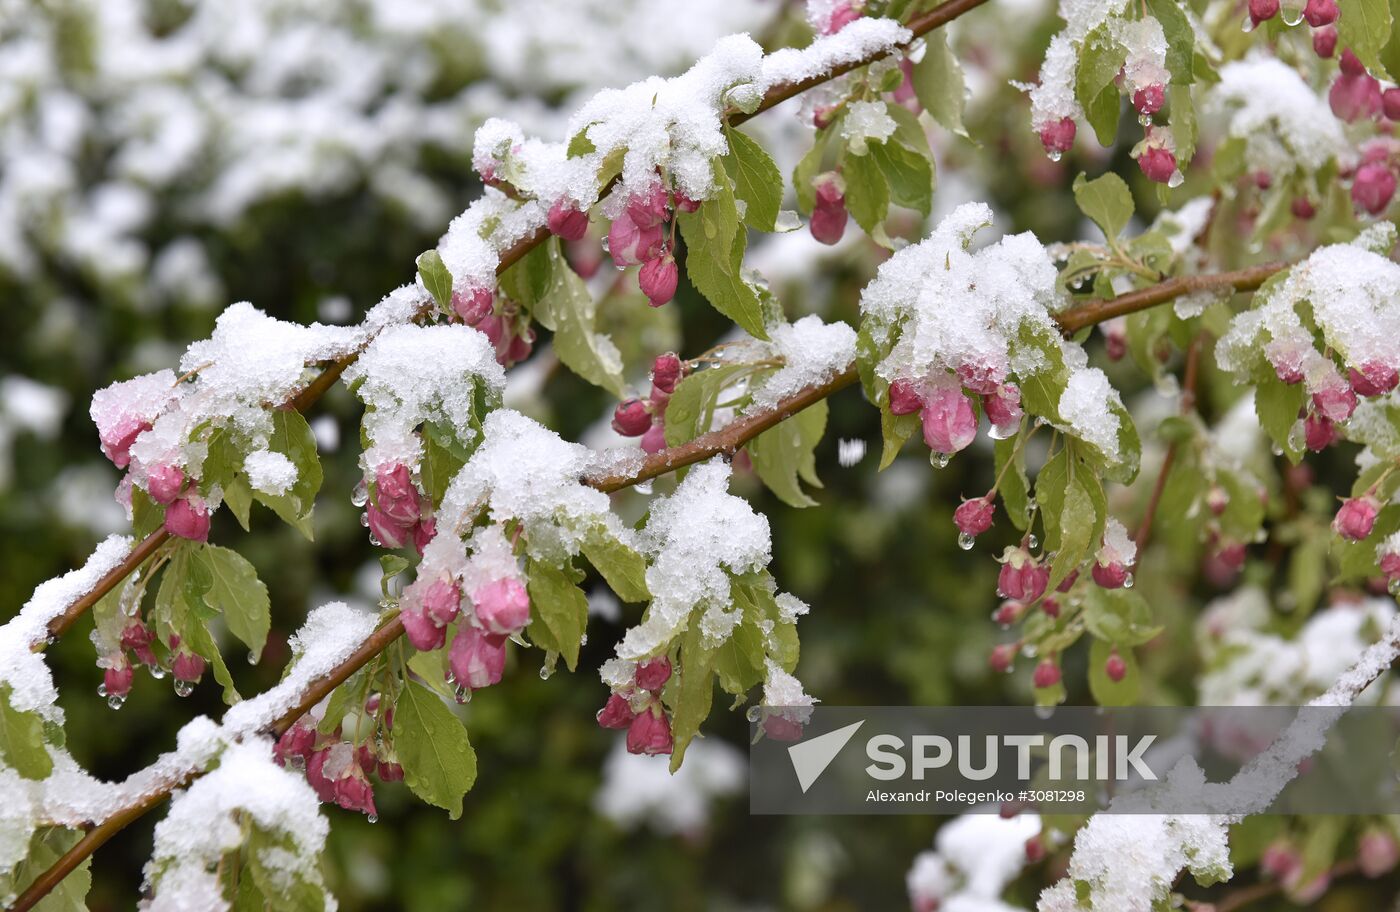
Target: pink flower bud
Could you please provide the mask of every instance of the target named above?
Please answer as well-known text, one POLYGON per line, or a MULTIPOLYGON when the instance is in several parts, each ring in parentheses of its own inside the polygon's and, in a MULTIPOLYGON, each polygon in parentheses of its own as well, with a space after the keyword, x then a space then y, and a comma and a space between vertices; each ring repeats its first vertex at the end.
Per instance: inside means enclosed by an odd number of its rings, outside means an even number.
POLYGON ((405 606, 401 612, 401 618, 408 639, 415 649, 425 652, 440 648, 445 642, 446 630, 434 623, 421 606, 405 606))
POLYGON ((193 494, 176 500, 167 507, 163 526, 169 533, 178 537, 201 542, 207 542, 210 524, 210 515, 207 507, 203 500, 193 494))
POLYGON ((839 32, 847 25, 861 17, 861 8, 863 4, 853 3, 848 0, 842 0, 833 10, 822 34, 830 35, 839 32))
POLYGON ((492 315, 494 306, 494 291, 488 288, 477 288, 467 291, 453 291, 451 298, 451 305, 454 312, 469 326, 476 326, 492 315))
POLYGON ((995 645, 989 656, 989 666, 994 672, 1003 673, 1010 671, 1017 654, 1017 645, 1012 643, 995 645))
POLYGON ((597 722, 602 728, 620 730, 629 727, 636 715, 627 699, 620 694, 612 693, 604 707, 596 715, 597 722))
POLYGON ((652 707, 638 714, 628 726, 627 741, 627 750, 634 754, 643 754, 651 756, 671 754, 673 747, 673 738, 669 719, 659 707, 652 707))
POLYGON ((1400 860, 1400 845, 1389 831, 1379 826, 1373 826, 1364 831, 1358 841, 1358 862, 1360 870, 1367 878, 1376 878, 1384 875, 1392 870, 1400 860))
POLYGON ((1310 452, 1320 452, 1330 446, 1338 439, 1334 424, 1324 416, 1313 413, 1304 418, 1305 446, 1310 452))
POLYGON ((1001 436, 1008 436, 1016 430, 1023 415, 1019 388, 1014 384, 1005 384, 997 392, 983 397, 982 403, 989 420, 1001 436))
POLYGON ((1104 669, 1107 677, 1112 681, 1116 683, 1121 682, 1125 677, 1127 673, 1127 664, 1115 649, 1106 660, 1104 669))
POLYGON ((674 353, 667 353, 656 357, 654 361, 652 371, 652 381, 654 388, 668 395, 673 393, 682 375, 683 366, 678 356, 674 353))
POLYGON ((1342 381, 1340 377, 1335 377, 1336 382, 1331 382, 1313 393, 1312 402, 1318 413, 1332 422, 1338 423, 1346 421, 1354 411, 1358 402, 1357 397, 1348 384, 1342 381))
POLYGON ((642 436, 640 443, 641 449, 648 454, 657 454, 667 449, 664 424, 660 422, 652 424, 642 436))
POLYGON ((1069 151, 1073 146, 1077 130, 1076 122, 1071 118, 1066 117, 1044 124, 1039 130, 1039 137, 1046 152, 1055 157, 1069 151))
POLYGON ((923 404, 922 399, 913 381, 902 379, 897 379, 889 385, 889 408, 891 413, 895 415, 903 415, 915 413, 921 409, 923 404))
POLYGON ((342 809, 359 811, 372 817, 377 814, 374 802, 372 789, 362 770, 353 766, 351 773, 336 781, 334 788, 334 800, 342 809))
POLYGON ((1132 97, 1133 106, 1142 116, 1152 116, 1162 109, 1165 101, 1165 89, 1161 84, 1153 83, 1136 91, 1132 97))
POLYGON ((660 226, 667 220, 669 198, 666 189, 658 182, 651 187, 649 191, 632 196, 627 202, 626 213, 639 228, 646 229, 660 226))
POLYGON ((409 468, 401 463, 397 463, 390 466, 382 466, 376 471, 375 503, 388 519, 400 525, 410 526, 416 523, 420 516, 420 494, 413 482, 409 468))
POLYGON ((314 725, 298 720, 281 735, 274 748, 274 758, 286 767, 294 756, 304 761, 311 755, 314 749, 317 733, 314 725))
POLYGON ((1345 500, 1336 515, 1332 524, 1334 531, 1348 540, 1359 541, 1369 536, 1373 528, 1380 506, 1379 502, 1367 495, 1345 500))
POLYGON ((415 548, 421 557, 428 544, 436 536, 436 522, 434 517, 425 517, 413 528, 413 540, 415 548))
POLYGON ((1315 30, 1312 36, 1313 48, 1318 57, 1325 59, 1331 58, 1335 52, 1338 39, 1338 31, 1335 26, 1330 25, 1315 30))
POLYGON ((959 389, 943 386, 927 397, 923 404, 920 415, 925 443, 934 453, 953 454, 967 447, 976 438, 977 422, 970 400, 959 389))
POLYGON ((646 228, 640 228, 634 221, 628 210, 624 212, 614 219, 610 227, 608 237, 608 250, 614 262, 619 268, 639 264, 660 254, 663 243, 663 232, 660 224, 646 228))
POLYGON ((525 588, 517 578, 509 577, 499 579, 479 587, 471 594, 477 618, 489 632, 507 635, 513 634, 524 628, 529 620, 530 602, 525 588))
POLYGON ((104 692, 109 697, 123 698, 130 692, 134 678, 134 670, 131 665, 124 661, 117 667, 109 667, 104 670, 104 692))
POLYGON ((1378 116, 1382 107, 1381 89, 1378 81, 1362 69, 1357 75, 1346 74, 1346 62, 1351 51, 1343 51, 1343 73, 1333 83, 1328 92, 1329 105, 1336 116, 1348 123, 1363 119, 1372 119, 1378 116))
POLYGON ((138 418, 128 417, 101 432, 100 437, 101 449, 116 468, 125 469, 130 463, 130 448, 134 443, 138 436, 151 428, 150 422, 138 418))
POLYGON ((456 683, 474 690, 493 685, 500 681, 504 671, 506 635, 491 634, 469 624, 463 623, 449 650, 449 664, 456 683))
POLYGON ((1279 0, 1248 0, 1248 10, 1251 20, 1255 26, 1272 18, 1279 12, 1280 5, 1279 0))
POLYGON ((644 690, 656 692, 660 690, 670 678, 672 672, 671 663, 664 655, 639 664, 636 671, 635 680, 637 686, 644 690))
POLYGON ((1400 383, 1400 375, 1395 368, 1378 361, 1370 361, 1362 364, 1360 368, 1350 368, 1349 377, 1352 390, 1359 396, 1372 397, 1389 393, 1400 383))
POLYGON ((1306 221, 1315 217, 1316 213, 1316 209, 1313 203, 1305 196, 1298 196, 1293 199, 1290 205, 1290 211, 1295 218, 1306 221))
POLYGON ((1061 679, 1061 672, 1058 664, 1053 658, 1047 657, 1038 663, 1033 674, 1033 684, 1035 688, 1040 689, 1052 687, 1059 683, 1061 679))
POLYGON ((678 269, 673 256, 666 254, 648 260, 642 267, 639 273, 639 287, 648 298, 651 306, 658 307, 668 302, 674 297, 678 283, 678 269))
POLYGON ((445 627, 456 619, 460 609, 461 595, 457 585, 447 580, 440 579, 433 582, 424 593, 422 601, 424 612, 438 627, 445 627))
POLYGON ((965 501, 955 510, 954 517, 955 524, 961 534, 974 537, 986 532, 994 523, 995 507, 992 495, 965 501))
POLYGON ((1354 203, 1360 208, 1372 215, 1378 215, 1387 208, 1396 190, 1397 182, 1395 175, 1385 163, 1373 162, 1365 164, 1358 168, 1351 188, 1351 196, 1354 203))
POLYGON ((1150 146, 1142 151, 1137 160, 1141 171, 1148 179, 1158 183, 1168 184, 1177 172, 1177 160, 1172 152, 1162 146, 1150 146))
POLYGON ((1305 19, 1311 27, 1318 28, 1332 24, 1337 20, 1339 12, 1336 0, 1308 0, 1303 13, 1305 19))
POLYGON ((998 579, 998 594, 1003 598, 1014 599, 1028 603, 1036 601, 1043 595, 1048 584, 1050 568, 1040 563, 1025 549, 1021 547, 1012 548, 1008 547, 1004 555, 998 579))
POLYGON ((618 434, 628 437, 643 436, 652 425, 652 416, 645 403, 638 399, 629 399, 622 402, 616 407, 612 421, 612 427, 618 434))
POLYGON ((588 230, 589 220, 587 212, 580 210, 572 200, 562 197, 553 203, 548 213, 547 222, 550 232, 568 241, 581 240, 588 230))
POLYGON ((201 679, 207 664, 203 657, 190 652, 179 651, 174 658, 171 666, 172 676, 176 681, 197 682, 201 679))
POLYGON ((174 501, 182 491, 185 480, 185 475, 182 469, 178 466, 167 464, 162 464, 154 467, 148 471, 147 484, 147 492, 153 501, 160 504, 167 505, 174 501))

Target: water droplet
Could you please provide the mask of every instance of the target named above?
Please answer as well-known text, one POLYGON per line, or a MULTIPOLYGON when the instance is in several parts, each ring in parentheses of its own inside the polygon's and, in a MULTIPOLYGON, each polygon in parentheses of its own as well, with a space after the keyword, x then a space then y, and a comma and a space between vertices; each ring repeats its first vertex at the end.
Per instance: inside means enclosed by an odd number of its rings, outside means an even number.
POLYGON ((1033 550, 1039 547, 1039 541, 1037 536, 1033 533, 1027 535, 1026 542, 1027 548, 1033 550))
POLYGON ((1059 162, 1062 157, 1062 153, 1057 150, 1052 150, 1047 152, 1047 156, 1051 162, 1059 162))
POLYGON ((165 668, 157 663, 152 665, 148 666, 151 676, 157 680, 163 680, 167 673, 165 668))
POLYGON ((946 467, 951 460, 951 454, 947 453, 933 452, 930 455, 930 465, 936 469, 942 469, 946 467))
POLYGON ((1168 188, 1176 188, 1182 185, 1184 181, 1184 174, 1179 168, 1174 171, 1167 182, 1168 188))
POLYGON ((1125 577, 1123 584, 1123 589, 1129 589, 1133 588, 1135 581, 1132 573, 1128 573, 1125 577))
POLYGON ((353 490, 351 497, 351 503, 358 508, 363 508, 368 502, 368 491, 366 481, 362 477, 353 490))
POLYGON ((258 660, 256 653, 250 651, 246 656, 246 660, 249 665, 256 665, 258 660))
POLYGON ((459 684, 454 691, 455 698, 458 703, 462 704, 470 702, 472 692, 470 688, 459 684))
POLYGON ((762 716, 762 706, 755 705, 748 708, 745 714, 748 721, 754 723, 758 722, 762 716))
POLYGON ((178 679, 174 683, 174 690, 177 696, 182 697, 187 697, 193 692, 194 686, 192 682, 178 679))
POLYGON ((959 534, 957 541, 959 547, 965 551, 971 550, 975 544, 975 537, 969 534, 965 532, 959 534))
POLYGON ((115 694, 107 696, 107 705, 113 710, 120 710, 124 704, 125 700, 125 696, 115 694))
POLYGON ((379 818, 376 814, 369 814, 366 818, 367 822, 371 824, 377 823, 379 818))

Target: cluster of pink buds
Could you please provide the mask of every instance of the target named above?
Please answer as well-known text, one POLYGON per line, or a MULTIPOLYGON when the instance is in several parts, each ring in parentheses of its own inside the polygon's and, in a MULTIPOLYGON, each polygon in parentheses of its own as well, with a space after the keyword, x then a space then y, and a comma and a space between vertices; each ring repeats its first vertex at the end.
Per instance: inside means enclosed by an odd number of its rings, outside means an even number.
POLYGON ((955 383, 951 377, 928 382, 899 379, 891 383, 889 406, 892 414, 901 415, 919 413, 925 442, 933 453, 938 464, 945 464, 950 456, 970 445, 976 435, 977 421, 971 398, 964 390, 980 397, 983 410, 992 426, 992 436, 999 439, 1015 433, 1023 415, 1019 387, 1006 381, 1005 371, 989 363, 968 361, 959 365, 955 383))
POLYGON ((513 307, 504 305, 498 314, 496 307, 496 296, 490 288, 478 288, 466 291, 453 291, 451 299, 452 310, 464 323, 483 332, 495 348, 497 361, 507 367, 524 360, 531 354, 536 334, 528 320, 513 307))
POLYGON ((411 541, 420 554, 436 533, 436 523, 426 508, 409 468, 400 462, 379 467, 376 471, 373 494, 366 507, 364 518, 376 546, 398 549, 411 541))
MULTIPOLYGON (((1352 175, 1351 198, 1356 207, 1371 215, 1379 215, 1387 209, 1394 197, 1397 186, 1396 166, 1400 156, 1400 143, 1389 137, 1382 137, 1367 143, 1361 148, 1361 160, 1352 175)), ((1396 96, 1394 107, 1400 109, 1400 98, 1396 96)), ((1393 92, 1400 96, 1400 89, 1391 89, 1386 93, 1393 92)), ((1398 117, 1393 119, 1400 119, 1400 110, 1395 110, 1398 117)))
POLYGON ((1345 499, 1333 520, 1332 528, 1340 536, 1351 541, 1360 541, 1368 537, 1372 531, 1381 506, 1380 502, 1369 493, 1362 496, 1345 499))
POLYGON ((833 245, 839 242, 844 233, 848 219, 848 214, 844 198, 845 182, 838 171, 823 172, 813 179, 814 203, 809 228, 814 239, 824 244, 833 245))
POLYGON ((1170 186, 1177 186, 1182 180, 1170 135, 1164 130, 1149 128, 1143 141, 1134 149, 1134 156, 1143 174, 1150 180, 1170 186))
MULTIPOLYGON (((285 731, 274 746, 274 758, 286 768, 304 768, 307 780, 321 801, 364 813, 373 821, 376 816, 371 776, 382 782, 401 781, 405 773, 387 742, 368 736, 358 744, 346 739, 341 725, 328 735, 319 732, 314 717, 304 716, 285 731)), ((359 716, 359 724, 375 728, 381 724, 386 734, 392 730, 393 712, 391 708, 380 715, 380 697, 376 693, 366 701, 364 713, 359 716)))
POLYGON ((672 299, 677 289, 679 274, 673 251, 674 230, 667 231, 674 210, 694 212, 700 204, 678 192, 669 192, 659 180, 649 191, 635 195, 629 199, 623 212, 612 221, 607 238, 607 247, 616 267, 621 268, 641 264, 638 280, 641 289, 653 307, 659 307, 672 299))
POLYGON ((655 453, 665 449, 664 418, 669 399, 685 373, 685 365, 675 353, 665 353, 654 360, 651 378, 651 391, 646 399, 633 398, 622 401, 615 409, 611 426, 620 435, 628 437, 640 437, 641 448, 648 453, 655 453))
POLYGON ((631 684, 613 692, 604 707, 597 713, 597 722, 604 728, 627 731, 627 750, 634 754, 657 755, 671 754, 673 747, 673 738, 670 719, 660 700, 660 692, 672 674, 671 662, 664 655, 638 664, 631 684))

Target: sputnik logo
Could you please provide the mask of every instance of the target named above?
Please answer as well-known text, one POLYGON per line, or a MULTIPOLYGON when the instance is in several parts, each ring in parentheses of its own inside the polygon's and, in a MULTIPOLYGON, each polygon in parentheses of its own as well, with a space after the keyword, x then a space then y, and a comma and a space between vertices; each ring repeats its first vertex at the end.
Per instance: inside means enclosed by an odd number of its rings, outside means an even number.
POLYGON ((802 792, 805 794, 831 763, 864 723, 864 720, 807 740, 788 748, 789 755, 802 792))

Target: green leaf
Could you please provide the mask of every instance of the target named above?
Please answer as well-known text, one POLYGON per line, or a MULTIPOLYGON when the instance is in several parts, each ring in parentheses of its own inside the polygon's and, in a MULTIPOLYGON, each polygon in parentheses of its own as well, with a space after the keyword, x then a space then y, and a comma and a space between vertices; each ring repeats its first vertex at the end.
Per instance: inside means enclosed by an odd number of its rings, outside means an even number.
POLYGON ((891 142, 880 143, 870 142, 869 155, 875 162, 886 179, 891 199, 895 204, 917 210, 927 217, 931 210, 934 185, 933 165, 931 160, 899 143, 891 142))
POLYGON ((770 156, 756 141, 744 134, 725 126, 730 151, 723 157, 723 163, 733 183, 737 198, 745 202, 744 222, 755 230, 773 232, 782 200, 783 182, 781 174, 770 156))
POLYGON ((827 404, 823 399, 754 438, 747 446, 756 474, 779 499, 791 506, 801 508, 817 504, 802 489, 798 476, 817 487, 821 486, 816 476, 814 451, 825 431, 828 411, 827 404))
POLYGON ((441 309, 445 312, 451 313, 452 277, 436 248, 420 254, 416 261, 419 277, 423 285, 433 297, 441 309))
MULTIPOLYGON (((623 393, 622 360, 616 346, 608 336, 595 332, 596 318, 596 304, 583 281, 569 266, 563 257, 556 239, 543 246, 546 281, 538 299, 533 305, 532 315, 554 333, 553 348, 562 363, 585 380, 620 397, 623 393)), ((523 268, 531 258, 527 258, 511 270, 523 268)))
POLYGON ((1128 648, 1120 648, 1117 653, 1124 663, 1126 670, 1122 680, 1115 682, 1109 677, 1106 669, 1107 663, 1114 650, 1113 645, 1099 639, 1093 639, 1090 648, 1088 678, 1091 694, 1096 702, 1101 706, 1113 707, 1134 705, 1137 701, 1141 684, 1139 668, 1132 650, 1128 648))
POLYGON ((913 67, 911 78, 912 85, 919 102, 932 117, 948 130, 964 137, 968 136, 963 121, 966 98, 965 80, 960 64, 948 45, 946 31, 939 31, 925 36, 925 53, 923 59, 913 67))
POLYGON ((849 154, 844 157, 842 175, 845 182, 845 203, 851 215, 860 226, 874 238, 880 230, 887 215, 890 201, 890 191, 885 175, 872 155, 855 155, 849 154))
POLYGON ((742 262, 747 238, 740 228, 734 192, 726 174, 720 169, 718 177, 719 191, 715 197, 704 201, 694 213, 679 212, 676 217, 686 245, 686 273, 690 281, 715 308, 755 338, 767 340, 759 299, 752 287, 742 277, 742 262))
POLYGON ((701 724, 708 718, 712 704, 715 656, 715 651, 705 646, 699 624, 691 624, 681 637, 679 659, 663 692, 666 704, 671 708, 674 745, 669 768, 673 773, 680 767, 689 744, 698 732, 701 724))
POLYGON ((195 553, 195 560, 207 568, 212 580, 205 599, 213 607, 221 611, 229 631, 249 647, 255 661, 261 654, 270 626, 270 606, 267 588, 258 578, 254 567, 238 553, 227 548, 213 545, 205 545, 195 553))
MULTIPOLYGON (((1383 76, 1388 74, 1379 53, 1390 39, 1392 31, 1392 13, 1388 0, 1345 0, 1341 5, 1341 15, 1337 22, 1339 34, 1339 47, 1349 47, 1369 70, 1383 76)), ((1398 74, 1388 73, 1392 78, 1398 74)))
POLYGON ((395 706, 394 747, 399 763, 403 766, 405 782, 415 795, 432 805, 448 810, 451 819, 458 819, 462 812, 462 798, 471 788, 476 778, 476 758, 464 726, 439 697, 410 679, 400 692, 395 706))
POLYGON ((1077 205, 1103 232, 1110 243, 1115 242, 1129 222, 1134 212, 1132 195, 1125 181, 1115 173, 1108 172, 1098 178, 1089 181, 1082 172, 1073 182, 1073 191, 1077 205))
POLYGON ((53 765, 44 742, 43 721, 36 712, 16 710, 11 703, 12 690, 10 684, 0 684, 0 754, 6 763, 24 778, 36 780, 47 778, 52 771, 53 765))
POLYGON ((1166 65, 1173 85, 1189 85, 1194 81, 1193 62, 1196 40, 1195 31, 1178 0, 1147 0, 1148 10, 1162 27, 1167 43, 1166 65))
POLYGON ((612 591, 625 602, 644 602, 651 598, 645 579, 647 565, 642 555, 601 525, 590 530, 582 545, 583 554, 605 579, 612 591))
POLYGON ((527 566, 528 581, 527 586, 532 608, 529 629, 531 637, 547 648, 560 653, 571 671, 575 670, 582 639, 586 627, 588 608, 587 598, 576 584, 581 575, 570 565, 555 567, 547 563, 530 560, 527 566), (537 636, 541 625, 548 633, 543 639, 537 636))

